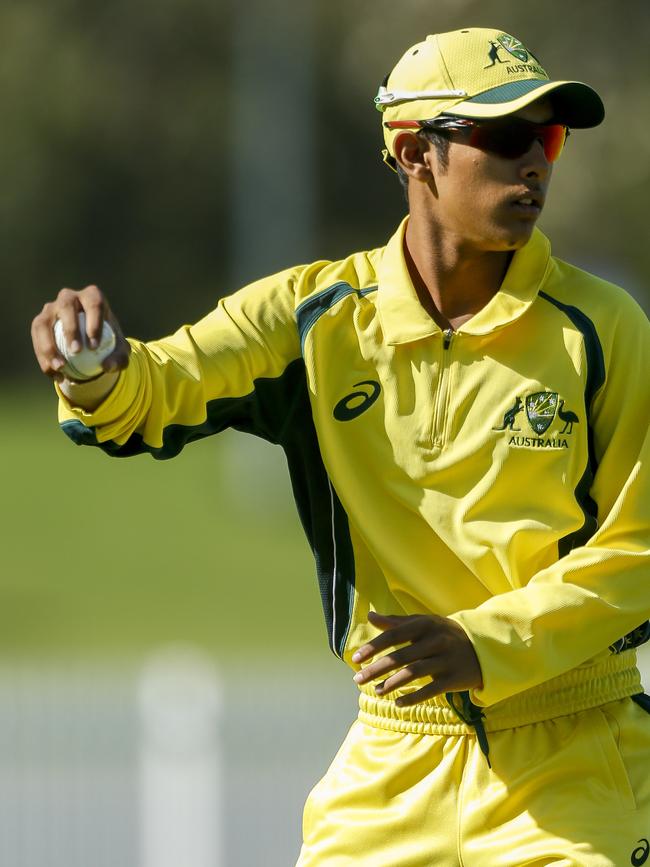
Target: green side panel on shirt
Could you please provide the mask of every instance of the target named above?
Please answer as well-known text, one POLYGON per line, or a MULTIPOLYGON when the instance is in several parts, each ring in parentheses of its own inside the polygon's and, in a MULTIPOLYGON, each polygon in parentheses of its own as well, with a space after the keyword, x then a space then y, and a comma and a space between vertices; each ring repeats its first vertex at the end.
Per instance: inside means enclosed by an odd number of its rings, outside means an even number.
POLYGON ((356 289, 346 282, 338 282, 311 297, 298 306, 296 313, 301 346, 303 347, 308 332, 314 325, 320 316, 345 297, 356 294, 359 298, 377 290, 377 285, 362 290, 356 289))
POLYGON ((315 559, 317 575, 330 646, 336 655, 342 656, 350 626, 355 580, 355 564, 347 516, 326 471, 320 452, 309 399, 304 362, 301 358, 290 363, 280 377, 255 379, 253 391, 242 397, 217 399, 208 403, 206 421, 196 426, 170 425, 163 431, 163 447, 154 448, 145 443, 140 434, 134 434, 121 446, 113 442, 98 443, 94 429, 85 427, 80 421, 66 421, 60 427, 76 444, 97 446, 113 457, 126 457, 147 452, 159 460, 175 457, 187 443, 222 431, 229 427, 259 436, 283 448, 287 458, 293 492, 301 521, 315 559))
MULTIPOLYGON (((593 438, 593 427, 590 422, 591 406, 595 395, 605 382, 606 373, 602 346, 593 321, 577 307, 563 303, 540 290, 539 295, 565 313, 582 334, 584 342, 587 365, 587 372, 585 388, 585 403, 588 426, 588 462, 582 477, 578 483, 575 492, 576 500, 580 504, 585 516, 583 527, 561 539, 558 546, 561 558, 575 547, 582 545, 590 539, 597 529, 597 507, 590 493, 597 467, 593 438)), ((630 648, 639 646, 650 639, 650 624, 648 620, 609 647, 613 652, 618 653, 630 648)))
POLYGON ((587 371, 585 387, 585 405, 587 422, 588 458, 584 473, 575 490, 576 499, 584 513, 584 524, 580 529, 564 537, 558 544, 559 553, 562 557, 574 548, 584 544, 597 531, 597 506, 590 493, 597 467, 593 438, 593 427, 590 420, 593 398, 605 381, 605 370, 603 350, 594 324, 590 318, 577 307, 563 303, 540 290, 539 295, 564 313, 581 333, 583 337, 587 364, 587 371))

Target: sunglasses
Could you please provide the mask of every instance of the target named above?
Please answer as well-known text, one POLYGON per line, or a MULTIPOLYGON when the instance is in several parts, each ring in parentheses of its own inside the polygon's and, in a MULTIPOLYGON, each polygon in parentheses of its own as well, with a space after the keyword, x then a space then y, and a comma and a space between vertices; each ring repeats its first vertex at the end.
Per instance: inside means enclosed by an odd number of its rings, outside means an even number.
POLYGON ((384 124, 389 129, 398 129, 423 131, 430 130, 446 135, 462 137, 466 144, 491 154, 508 159, 519 158, 528 152, 535 141, 541 141, 546 159, 550 164, 559 158, 570 132, 567 126, 555 123, 543 124, 536 124, 521 118, 512 118, 480 120, 442 115, 431 120, 413 121, 389 121, 384 124))

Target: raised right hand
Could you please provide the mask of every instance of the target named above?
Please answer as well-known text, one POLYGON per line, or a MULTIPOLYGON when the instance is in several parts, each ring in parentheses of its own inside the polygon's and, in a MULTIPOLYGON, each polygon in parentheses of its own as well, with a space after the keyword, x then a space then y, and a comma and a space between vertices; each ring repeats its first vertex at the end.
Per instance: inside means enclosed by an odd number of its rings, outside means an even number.
POLYGON ((47 302, 40 313, 33 320, 31 330, 34 351, 40 367, 43 373, 58 382, 65 380, 61 370, 65 362, 57 348, 54 336, 54 325, 57 319, 61 320, 66 342, 73 350, 75 340, 80 346, 81 338, 78 328, 78 313, 84 310, 86 318, 86 331, 90 347, 98 345, 104 320, 110 324, 116 334, 116 345, 114 351, 104 359, 102 365, 105 372, 116 372, 127 367, 131 347, 124 336, 117 320, 111 310, 106 298, 97 286, 92 285, 78 291, 67 288, 61 290, 54 301, 47 302))

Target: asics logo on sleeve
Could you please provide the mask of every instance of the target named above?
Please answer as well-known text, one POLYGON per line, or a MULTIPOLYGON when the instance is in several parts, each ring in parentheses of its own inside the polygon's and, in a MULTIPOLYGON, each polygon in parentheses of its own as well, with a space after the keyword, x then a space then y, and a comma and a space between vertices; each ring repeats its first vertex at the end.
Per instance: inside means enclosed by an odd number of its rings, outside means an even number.
POLYGON ((353 387, 360 390, 351 392, 339 401, 334 408, 333 415, 336 420, 344 422, 355 419, 372 406, 380 395, 381 387, 378 382, 371 380, 357 382, 353 387))
POLYGON ((632 853, 630 860, 630 863, 635 867, 639 867, 646 863, 650 854, 650 843, 646 838, 642 838, 636 842, 639 844, 632 853))

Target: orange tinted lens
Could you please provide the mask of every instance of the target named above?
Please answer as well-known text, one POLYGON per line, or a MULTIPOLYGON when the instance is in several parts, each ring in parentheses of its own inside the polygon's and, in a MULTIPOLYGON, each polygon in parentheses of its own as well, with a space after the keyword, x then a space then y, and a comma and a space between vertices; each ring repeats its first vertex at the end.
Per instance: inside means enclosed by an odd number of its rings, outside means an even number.
POLYGON ((545 156, 549 162, 553 162, 557 160, 563 149, 567 136, 567 129, 564 125, 556 124, 552 124, 539 127, 541 134, 545 156))
POLYGON ((556 161, 562 150, 567 134, 567 128, 561 124, 539 125, 520 119, 510 119, 505 121, 478 123, 470 128, 468 142, 472 146, 508 159, 518 158, 526 154, 536 140, 541 140, 546 158, 550 162, 556 161))

